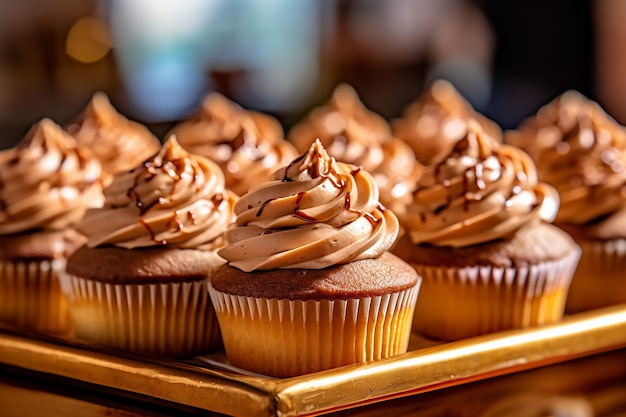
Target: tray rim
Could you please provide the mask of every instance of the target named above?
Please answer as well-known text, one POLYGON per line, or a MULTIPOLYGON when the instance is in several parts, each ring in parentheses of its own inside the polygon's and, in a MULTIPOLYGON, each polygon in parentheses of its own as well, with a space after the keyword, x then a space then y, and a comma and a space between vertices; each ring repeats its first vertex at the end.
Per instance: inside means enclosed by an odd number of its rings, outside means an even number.
POLYGON ((25 369, 70 378, 78 381, 147 396, 174 403, 235 416, 295 416, 316 415, 454 386, 626 347, 626 304, 567 316, 561 323, 527 329, 502 332, 426 347, 393 357, 364 364, 350 365, 296 377, 281 379, 239 373, 227 368, 191 361, 168 360, 108 351, 61 340, 36 337, 0 328, 0 362, 25 369))

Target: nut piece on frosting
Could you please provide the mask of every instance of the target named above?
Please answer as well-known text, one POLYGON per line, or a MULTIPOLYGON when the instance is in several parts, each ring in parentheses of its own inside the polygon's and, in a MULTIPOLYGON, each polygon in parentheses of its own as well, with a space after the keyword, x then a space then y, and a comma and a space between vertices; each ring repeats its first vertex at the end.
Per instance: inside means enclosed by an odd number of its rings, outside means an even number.
POLYGON ((111 104, 107 96, 101 92, 97 92, 80 115, 66 127, 67 132, 71 135, 81 144, 90 148, 101 161, 105 186, 109 183, 115 173, 131 169, 156 153, 160 147, 160 141, 142 124, 130 120, 119 113, 111 104))
POLYGON ((518 129, 506 132, 505 141, 526 150, 536 163, 539 179, 554 186, 560 194, 561 204, 556 223, 585 224, 614 213, 625 207, 626 203, 626 129, 609 116, 598 104, 573 91, 568 91, 540 109, 536 115, 524 121, 518 129))
POLYGON ((408 106, 401 117, 392 121, 392 130, 394 135, 409 144, 416 154, 420 162, 426 165, 431 164, 433 159, 437 159, 448 153, 466 133, 468 121, 473 119, 477 121, 485 132, 492 137, 501 140, 502 132, 498 125, 474 110, 471 106, 460 94, 449 81, 437 80, 415 101, 408 106))
POLYGON ((440 141, 431 139, 415 149, 423 150, 425 154, 417 153, 418 160, 427 161, 414 193, 414 199, 400 219, 414 244, 425 243, 436 246, 464 247, 511 236, 523 226, 537 220, 552 221, 556 215, 559 204, 558 193, 550 186, 537 182, 535 167, 529 156, 518 148, 502 144, 483 130, 476 121, 470 121, 464 129, 465 133, 455 141, 440 141))
POLYGON ((218 163, 225 173, 226 186, 241 196, 254 184, 267 180, 276 169, 292 160, 298 153, 293 146, 285 140, 282 126, 275 118, 265 114, 246 110, 217 92, 211 92, 203 101, 200 109, 187 120, 174 127, 170 134, 175 134, 182 146, 194 154, 205 156, 218 163))
POLYGON ((100 163, 87 148, 80 145, 59 126, 46 117, 34 125, 16 147, 0 152, 0 234, 10 234, 31 231, 39 229, 58 230, 73 226, 81 219, 88 208, 99 206, 102 202, 102 187, 100 182, 101 168, 100 163))
POLYGON ((316 140, 305 153, 274 173, 273 179, 254 187, 235 204, 236 222, 227 233, 228 245, 219 251, 220 256, 230 261, 230 265, 247 272, 260 270, 304 268, 319 269, 362 259, 375 258, 389 250, 398 236, 399 226, 396 216, 390 211, 383 208, 379 203, 377 186, 370 174, 356 166, 340 162, 329 156, 320 141, 316 140))
POLYGON ((360 166, 374 177, 379 187, 381 202, 398 213, 410 199, 410 190, 414 185, 413 171, 415 166, 415 158, 411 149, 406 143, 392 136, 390 126, 384 118, 365 107, 355 90, 349 84, 340 84, 335 90, 329 102, 312 110, 307 116, 290 130, 287 139, 294 144, 299 152, 305 152, 315 139, 319 139, 324 147, 339 161, 360 166))
POLYGON ((160 246, 214 250, 223 244, 223 234, 230 223, 234 220, 233 209, 237 196, 225 188, 224 175, 218 165, 209 159, 191 154, 181 147, 174 136, 170 136, 158 154, 130 171, 118 173, 105 191, 105 207, 88 211, 78 228, 89 238, 87 246, 112 245, 128 249, 160 246))

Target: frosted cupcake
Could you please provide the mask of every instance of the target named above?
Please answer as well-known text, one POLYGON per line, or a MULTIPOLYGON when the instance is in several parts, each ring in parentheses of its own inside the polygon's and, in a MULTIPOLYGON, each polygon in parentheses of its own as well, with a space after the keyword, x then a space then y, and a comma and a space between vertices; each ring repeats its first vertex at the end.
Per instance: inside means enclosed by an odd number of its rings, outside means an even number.
POLYGON ((414 321, 414 328, 419 332, 436 339, 453 340, 501 330, 527 327, 556 322, 562 318, 565 300, 573 272, 579 257, 579 249, 567 234, 550 224, 558 209, 558 195, 552 187, 537 182, 535 168, 530 158, 522 150, 501 144, 482 130, 479 124, 469 122, 461 139, 424 144, 424 154, 416 154, 423 167, 423 173, 414 192, 414 199, 400 219, 406 233, 392 251, 412 265, 423 278, 422 290, 414 321))
POLYGON ((130 120, 119 113, 111 104, 107 96, 101 92, 97 92, 81 114, 67 126, 66 130, 81 144, 89 148, 101 161, 105 186, 109 183, 115 173, 129 170, 155 154, 160 148, 160 142, 144 125, 130 120))
POLYGON ((171 133, 176 135, 181 145, 190 152, 207 157, 218 163, 225 173, 226 186, 239 195, 247 192, 251 185, 264 181, 270 178, 275 169, 287 163, 297 156, 297 152, 291 144, 284 140, 283 128, 277 120, 266 114, 245 110, 219 93, 209 93, 204 100, 200 109, 187 120, 176 126, 171 133))
POLYGON ((223 244, 223 233, 233 220, 233 207, 237 197, 225 188, 222 170, 210 160, 190 154, 179 146, 174 137, 170 137, 158 154, 132 170, 117 174, 106 189, 104 207, 88 211, 79 227, 89 241, 70 257, 62 281, 63 289, 67 296, 77 338, 83 341, 145 354, 181 357, 208 352, 221 346, 218 326, 208 294, 206 281, 215 267, 226 262, 215 253, 223 244))
POLYGON ((218 253, 230 262, 220 267, 211 278, 210 293, 219 319, 228 360, 235 366, 271 376, 286 377, 354 363, 361 363, 402 353, 407 350, 414 308, 421 280, 410 266, 388 252, 397 237, 399 226, 395 214, 379 205, 376 184, 370 175, 355 166, 338 162, 329 156, 318 140, 307 152, 276 172, 271 180, 253 187, 235 206, 237 220, 227 233, 228 245, 218 253))
POLYGON ((88 208, 102 203, 102 188, 100 182, 100 163, 88 150, 80 146, 56 124, 48 119, 43 119, 32 127, 28 133, 16 147, 0 152, 0 320, 22 329, 57 333, 66 332, 70 330, 66 301, 62 294, 57 276, 64 268, 68 256, 84 243, 85 238, 72 227, 80 220, 88 208))
POLYGON ((567 305, 568 312, 576 312, 626 302, 626 130, 602 110, 598 104, 573 91, 568 91, 540 109, 536 115, 528 119, 515 131, 507 132, 506 141, 526 150, 536 162, 540 180, 553 185, 560 193, 561 205, 555 223, 570 234, 582 248, 582 256, 571 287, 567 305))
POLYGON ((319 139, 324 147, 339 161, 360 166, 373 176, 379 188, 380 200, 387 207, 396 212, 403 209, 410 199, 410 191, 414 185, 413 169, 415 165, 415 158, 411 149, 406 143, 392 136, 390 126, 384 118, 366 108, 353 88, 346 84, 341 84, 335 90, 331 99, 327 104, 315 108, 301 121, 290 130, 287 139, 296 146, 299 152, 306 152, 313 141, 319 139))

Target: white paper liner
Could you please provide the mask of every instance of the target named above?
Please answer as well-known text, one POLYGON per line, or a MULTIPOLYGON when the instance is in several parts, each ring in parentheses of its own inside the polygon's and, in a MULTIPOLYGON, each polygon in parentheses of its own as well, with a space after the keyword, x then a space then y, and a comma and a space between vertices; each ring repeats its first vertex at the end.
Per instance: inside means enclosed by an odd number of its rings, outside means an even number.
POLYGON ((355 363, 361 363, 391 356, 406 352, 411 332, 411 324, 420 283, 411 288, 397 293, 380 296, 343 300, 293 300, 258 298, 232 295, 217 291, 209 284, 209 292, 219 320, 226 353, 230 363, 240 368, 270 376, 285 377, 303 374, 355 363))
POLYGON ((4 322, 17 328, 47 333, 63 333, 69 331, 70 323, 66 300, 61 290, 57 275, 65 268, 66 261, 62 259, 25 262, 19 261, 0 261, 0 321, 4 322))
POLYGON ((183 357, 206 353, 221 347, 221 340, 218 323, 209 297, 205 281, 126 285, 100 282, 64 273, 60 278, 61 283, 68 300, 76 338, 88 342, 138 353, 177 357, 183 357))
POLYGON ((605 242, 597 242, 585 241, 577 242, 582 249, 582 255, 571 286, 566 306, 566 312, 573 313, 626 302, 626 239, 616 239, 605 242))
POLYGON ((413 326, 415 331, 433 338, 444 340, 455 340, 502 330, 528 327, 556 322, 563 317, 566 297, 570 283, 580 255, 579 250, 561 260, 515 268, 509 267, 474 266, 461 268, 431 267, 412 264, 423 279, 420 299, 417 304, 413 326))

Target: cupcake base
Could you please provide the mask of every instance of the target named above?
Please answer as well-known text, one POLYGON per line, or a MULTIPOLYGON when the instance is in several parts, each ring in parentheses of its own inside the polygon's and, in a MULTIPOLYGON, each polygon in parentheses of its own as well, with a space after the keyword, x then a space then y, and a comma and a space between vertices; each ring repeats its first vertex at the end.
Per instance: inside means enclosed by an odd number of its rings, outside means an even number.
POLYGON ((419 290, 419 285, 397 293, 387 295, 344 300, 297 300, 258 298, 232 295, 217 291, 210 285, 209 289, 217 314, 228 359, 231 364, 257 373, 278 377, 289 377, 356 363, 362 363, 407 352, 415 303, 419 290))
POLYGON ((187 357, 215 350, 221 347, 221 340, 214 312, 206 288, 206 281, 181 282, 127 285, 100 282, 66 274, 61 279, 63 289, 67 296, 73 323, 75 337, 84 342, 121 349, 138 353, 172 357, 187 357))
POLYGON ((4 260, 0 261, 0 321, 19 329, 56 334, 70 332, 70 322, 66 300, 62 292, 58 279, 58 274, 64 269, 66 261, 61 259, 48 261, 12 261, 4 260))

